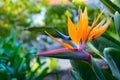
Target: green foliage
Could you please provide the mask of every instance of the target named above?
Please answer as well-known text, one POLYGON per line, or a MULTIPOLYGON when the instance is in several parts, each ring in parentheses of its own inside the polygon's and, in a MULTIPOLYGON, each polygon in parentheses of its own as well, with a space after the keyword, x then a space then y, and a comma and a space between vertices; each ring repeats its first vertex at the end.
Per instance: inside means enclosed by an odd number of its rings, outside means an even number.
POLYGON ((89 80, 87 79, 92 80, 97 80, 100 78, 98 77, 97 76, 94 71, 91 65, 91 64, 88 63, 88 62, 76 60, 71 60, 71 63, 75 71, 77 72, 78 76, 77 76, 79 80, 81 77, 81 80, 89 80), (88 70, 85 70, 86 69, 88 70))
POLYGON ((117 11, 120 12, 120 8, 116 5, 110 0, 99 0, 110 10, 113 14, 117 11))
POLYGON ((64 5, 59 5, 52 7, 52 6, 48 8, 47 9, 45 19, 45 24, 50 25, 48 26, 53 26, 54 25, 56 27, 65 27, 67 25, 66 22, 66 18, 65 13, 67 9, 68 11, 68 7, 64 5))
POLYGON ((120 15, 117 11, 114 16, 114 19, 115 27, 119 37, 120 37, 120 15))
POLYGON ((22 80, 29 80, 27 79, 33 80, 37 80, 41 79, 41 80, 46 76, 51 73, 48 72, 48 69, 49 71, 48 67, 44 67, 43 69, 43 66, 47 63, 45 62, 40 62, 40 58, 36 58, 35 61, 35 62, 33 62, 34 58, 33 57, 35 56, 33 56, 36 52, 36 50, 31 48, 29 51, 24 50, 22 44, 17 42, 15 39, 16 39, 15 36, 15 32, 12 28, 11 32, 10 36, 9 36, 6 38, 0 41, 0 74, 1 80, 9 80, 13 79, 22 80), (32 67, 31 63, 32 64, 34 63, 34 64, 32 67), (33 66, 35 65, 37 64, 38 66, 33 66), (34 68, 36 69, 33 69, 34 68))
POLYGON ((120 49, 112 48, 105 48, 104 53, 105 57, 107 60, 113 75, 119 80, 120 78, 120 65, 119 61, 120 57, 120 49))
POLYGON ((40 5, 42 4, 39 2, 36 1, 38 0, 28 0, 30 1, 22 0, 0 0, 0 25, 1 23, 0 28, 0 33, 1 31, 0 36, 1 37, 5 37, 9 35, 10 29, 12 27, 17 27, 15 28, 22 27, 26 27, 30 26, 33 20, 32 19, 32 15, 40 12, 41 8, 40 5))
POLYGON ((56 33, 55 29, 56 30, 57 30, 63 33, 68 34, 67 32, 67 28, 66 30, 67 27, 61 27, 63 26, 59 27, 54 27, 46 26, 42 26, 40 27, 32 27, 24 29, 26 30, 37 33, 45 34, 45 30, 46 31, 52 35, 56 37, 59 37, 56 33))

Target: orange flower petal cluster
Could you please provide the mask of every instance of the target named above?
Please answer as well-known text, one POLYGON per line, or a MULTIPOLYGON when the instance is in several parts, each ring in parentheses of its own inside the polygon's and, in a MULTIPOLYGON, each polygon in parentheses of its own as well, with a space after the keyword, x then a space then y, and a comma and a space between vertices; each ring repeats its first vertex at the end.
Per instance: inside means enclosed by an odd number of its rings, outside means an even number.
MULTIPOLYGON (((110 23, 110 20, 106 21, 104 18, 99 24, 96 25, 96 24, 101 16, 103 12, 102 11, 94 21, 90 28, 88 26, 88 20, 87 9, 86 7, 83 14, 81 10, 81 12, 79 18, 77 27, 76 28, 68 15, 67 14, 68 22, 68 31, 69 37, 70 37, 72 42, 77 46, 78 46, 82 43, 86 43, 88 41, 94 40, 100 36, 105 32, 108 27, 110 23)), ((59 43, 66 48, 70 49, 74 49, 73 48, 71 45, 58 40, 52 36, 48 33, 46 32, 49 36, 57 42, 59 43)))

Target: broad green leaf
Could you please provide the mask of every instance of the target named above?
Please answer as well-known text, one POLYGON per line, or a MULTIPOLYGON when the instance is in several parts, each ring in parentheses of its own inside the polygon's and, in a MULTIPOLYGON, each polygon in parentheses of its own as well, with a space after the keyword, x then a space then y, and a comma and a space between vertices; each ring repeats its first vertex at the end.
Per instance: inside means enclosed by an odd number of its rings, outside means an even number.
POLYGON ((101 70, 98 66, 94 60, 93 58, 92 60, 93 68, 95 72, 99 78, 101 80, 106 80, 106 79, 101 70))
POLYGON ((117 80, 111 73, 109 70, 102 70, 103 73, 107 80, 117 80))
POLYGON ((120 12, 120 8, 111 1, 109 0, 99 0, 110 10, 113 14, 117 11, 120 12))
MULTIPOLYGON (((99 48, 98 49, 99 46, 94 47, 96 46, 92 45, 96 43, 91 44, 93 43, 87 43, 87 45, 90 49, 91 50, 101 58, 105 60, 105 59, 100 51, 98 50, 99 48), (96 47, 97 47, 97 48, 96 49, 96 47)), ((99 45, 98 43, 97 45, 99 45)))
POLYGON ((100 80, 100 79, 94 71, 92 67, 92 65, 87 62, 80 60, 71 60, 71 64, 72 64, 74 70, 77 72, 78 76, 76 76, 80 79, 81 78, 84 80, 100 80))
POLYGON ((112 48, 105 48, 104 52, 104 56, 105 56, 109 65, 113 75, 119 80, 120 78, 120 49, 112 48))
POLYGON ((114 16, 114 21, 117 33, 118 33, 118 34, 120 38, 120 15, 117 11, 114 16))
POLYGON ((120 41, 115 38, 108 33, 105 33, 101 36, 108 40, 114 43, 119 46, 120 46, 120 41))

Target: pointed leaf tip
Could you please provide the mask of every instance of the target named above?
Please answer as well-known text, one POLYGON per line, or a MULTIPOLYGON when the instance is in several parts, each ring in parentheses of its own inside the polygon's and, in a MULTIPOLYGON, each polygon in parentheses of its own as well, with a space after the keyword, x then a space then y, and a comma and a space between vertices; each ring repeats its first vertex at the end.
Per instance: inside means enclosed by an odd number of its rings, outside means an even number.
POLYGON ((60 32, 56 30, 56 33, 65 40, 69 40, 70 37, 65 35, 60 32))

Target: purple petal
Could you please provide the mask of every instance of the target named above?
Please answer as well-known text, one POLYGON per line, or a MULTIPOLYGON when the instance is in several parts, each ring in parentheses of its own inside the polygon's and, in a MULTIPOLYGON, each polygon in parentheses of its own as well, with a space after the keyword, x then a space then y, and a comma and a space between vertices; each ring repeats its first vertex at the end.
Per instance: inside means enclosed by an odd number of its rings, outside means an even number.
POLYGON ((70 49, 66 48, 60 48, 62 49, 50 50, 52 51, 41 52, 35 55, 38 56, 46 56, 56 54, 64 52, 70 52, 70 49))

